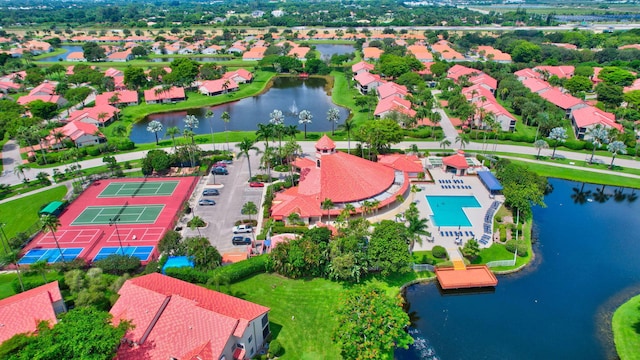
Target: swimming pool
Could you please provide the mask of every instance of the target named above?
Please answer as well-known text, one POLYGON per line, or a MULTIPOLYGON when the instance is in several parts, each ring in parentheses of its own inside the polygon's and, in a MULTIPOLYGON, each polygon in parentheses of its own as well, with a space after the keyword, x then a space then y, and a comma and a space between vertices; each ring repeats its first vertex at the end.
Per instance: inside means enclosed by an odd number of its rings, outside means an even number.
POLYGON ((466 227, 473 226, 464 212, 462 208, 478 208, 482 206, 473 195, 463 196, 455 196, 427 195, 426 198, 430 207, 434 214, 431 216, 432 222, 434 226, 457 226, 466 227))

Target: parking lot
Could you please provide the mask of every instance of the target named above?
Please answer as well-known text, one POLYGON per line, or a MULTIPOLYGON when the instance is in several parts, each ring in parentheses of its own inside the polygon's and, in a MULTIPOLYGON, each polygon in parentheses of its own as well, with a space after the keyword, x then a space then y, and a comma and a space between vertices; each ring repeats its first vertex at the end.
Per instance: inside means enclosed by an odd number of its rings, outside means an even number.
MULTIPOLYGON (((246 157, 242 157, 227 165, 228 175, 215 175, 215 182, 218 186, 214 185, 214 176, 210 174, 204 177, 197 186, 190 201, 193 213, 186 217, 199 216, 209 225, 205 228, 201 228, 200 233, 211 240, 212 245, 216 247, 221 254, 232 252, 245 251, 246 246, 234 246, 231 242, 233 235, 232 228, 237 220, 249 217, 240 213, 245 202, 253 201, 261 212, 263 188, 251 188, 248 183, 249 175, 246 157), (209 206, 198 205, 198 201, 203 198, 202 193, 203 189, 216 187, 221 195, 213 196, 206 196, 205 198, 214 200, 217 205, 209 206)), ((252 154, 251 158, 252 174, 255 175, 258 170, 259 157, 252 154)), ((198 230, 183 229, 183 236, 198 236, 198 230)), ((251 234, 241 234, 247 236, 251 234)), ((254 215, 254 219, 258 216, 254 215)))

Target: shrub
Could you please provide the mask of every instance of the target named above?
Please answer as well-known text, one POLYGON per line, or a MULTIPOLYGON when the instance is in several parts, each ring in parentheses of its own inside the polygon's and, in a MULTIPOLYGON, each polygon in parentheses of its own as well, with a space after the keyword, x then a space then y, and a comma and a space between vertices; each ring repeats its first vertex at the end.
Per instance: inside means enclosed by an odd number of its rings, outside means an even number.
POLYGON ((437 258, 446 258, 447 254, 446 250, 444 247, 437 245, 433 247, 432 251, 432 255, 437 258))
POLYGON ((25 232, 20 232, 10 239, 9 240, 9 244, 10 248, 15 249, 19 249, 23 247, 27 243, 29 239, 29 235, 25 232))
POLYGON ((584 144, 586 144, 582 141, 576 140, 567 140, 563 145, 567 148, 573 150, 583 150, 584 148, 584 144))
MULTIPOLYGON (((41 276, 33 277, 29 277, 23 276, 22 279, 25 291, 35 288, 39 286, 44 285, 44 281, 41 276)), ((18 277, 12 281, 11 286, 15 293, 19 293, 23 291, 22 290, 18 277)))
POLYGON ((132 141, 128 139, 126 139, 119 141, 117 144, 117 149, 121 151, 131 150, 135 148, 135 143, 132 141))
POLYGON ((193 283, 206 284, 209 277, 207 272, 201 271, 188 267, 182 267, 180 268, 169 268, 165 270, 166 275, 188 282, 193 283))
POLYGON ((190 220, 188 221, 187 226, 190 227, 202 227, 206 226, 206 222, 201 218, 199 216, 195 216, 190 220))
POLYGON ((101 149, 97 146, 91 146, 86 148, 87 154, 90 156, 99 156, 101 153, 101 149))
POLYGON ((216 268, 210 273, 222 275, 220 276, 226 279, 230 283, 234 283, 255 274, 267 272, 267 265, 268 255, 262 255, 247 259, 247 260, 216 268))
POLYGON ((253 219, 252 220, 246 219, 241 219, 243 220, 238 220, 233 224, 236 226, 243 224, 249 224, 256 228, 257 224, 257 220, 253 219))
POLYGON ((517 248, 517 252, 518 256, 526 256, 528 251, 527 245, 524 241, 520 241, 516 242, 515 240, 510 240, 506 242, 505 246, 508 252, 515 253, 515 252, 517 248))
POLYGON ((181 242, 182 238, 181 234, 176 231, 171 230, 165 233, 165 234, 158 244, 158 252, 170 255, 186 255, 186 250, 181 242))
POLYGON ((272 228, 272 232, 276 234, 285 233, 303 234, 307 232, 308 230, 309 229, 305 226, 292 226, 276 225, 272 228))
POLYGON ((134 256, 130 256, 115 254, 106 257, 93 263, 94 266, 102 269, 106 273, 117 275, 122 275, 125 273, 133 273, 137 271, 141 266, 140 260, 134 256))
POLYGON ((278 340, 273 340, 269 345, 269 355, 272 357, 276 357, 281 356, 284 350, 284 349, 278 340))

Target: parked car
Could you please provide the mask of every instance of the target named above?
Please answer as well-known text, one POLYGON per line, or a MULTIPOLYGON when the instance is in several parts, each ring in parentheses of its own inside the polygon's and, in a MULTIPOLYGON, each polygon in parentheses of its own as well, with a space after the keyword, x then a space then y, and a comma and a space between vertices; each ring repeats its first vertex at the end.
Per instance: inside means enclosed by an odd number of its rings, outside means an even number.
POLYGON ((228 165, 233 164, 233 160, 231 159, 227 160, 221 160, 220 162, 224 163, 228 165))
POLYGON ((252 242, 251 238, 247 237, 239 236, 234 236, 232 239, 232 244, 235 245, 250 245, 252 242))
POLYGON ((228 171, 226 168, 222 167, 214 167, 211 172, 211 174, 220 175, 228 175, 228 171))
POLYGON ((215 196, 219 195, 219 191, 217 189, 213 189, 211 188, 209 189, 204 189, 202 193, 202 196, 215 196))
POLYGON ((214 164, 215 167, 222 167, 226 168, 227 166, 227 164, 226 163, 222 161, 219 161, 214 164))
POLYGON ((250 182, 249 185, 251 187, 263 187, 265 186, 264 183, 260 182, 250 182))
POLYGON ((254 230, 253 229, 251 225, 243 224, 242 225, 234 226, 233 231, 234 234, 243 233, 250 233, 254 230))
POLYGON ((200 200, 199 200, 198 204, 202 206, 211 206, 216 205, 216 202, 214 200, 208 199, 202 199, 200 200))

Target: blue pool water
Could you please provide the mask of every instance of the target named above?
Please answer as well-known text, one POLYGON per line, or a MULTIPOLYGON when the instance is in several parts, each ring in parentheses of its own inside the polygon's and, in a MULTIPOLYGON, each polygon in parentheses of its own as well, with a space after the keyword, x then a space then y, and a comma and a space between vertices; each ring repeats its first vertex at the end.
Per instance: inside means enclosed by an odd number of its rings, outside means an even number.
POLYGON ((186 256, 171 256, 173 257, 169 257, 162 269, 162 273, 165 274, 166 269, 169 268, 194 267, 194 265, 193 261, 186 256))
POLYGON ((468 227, 472 225, 470 221, 467 217, 462 208, 477 208, 481 207, 475 196, 469 195, 471 196, 425 196, 433 212, 432 219, 433 225, 438 226, 459 226, 468 227))

